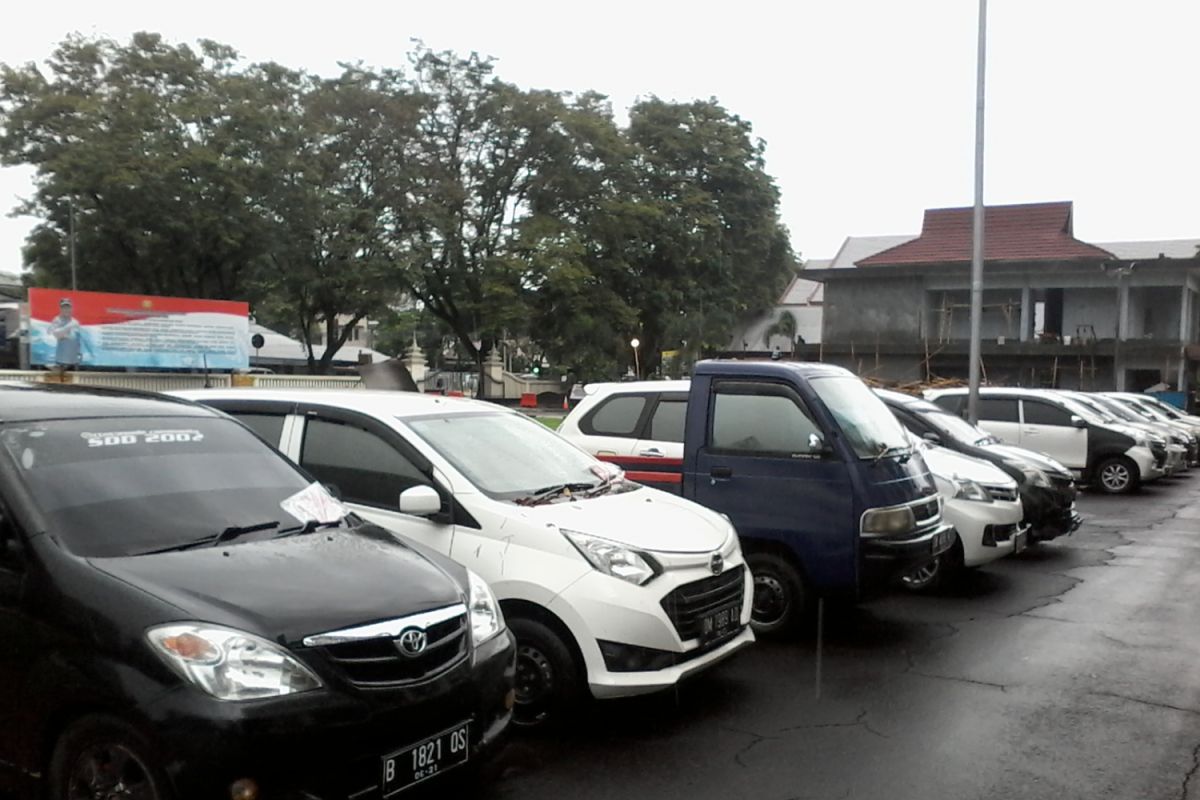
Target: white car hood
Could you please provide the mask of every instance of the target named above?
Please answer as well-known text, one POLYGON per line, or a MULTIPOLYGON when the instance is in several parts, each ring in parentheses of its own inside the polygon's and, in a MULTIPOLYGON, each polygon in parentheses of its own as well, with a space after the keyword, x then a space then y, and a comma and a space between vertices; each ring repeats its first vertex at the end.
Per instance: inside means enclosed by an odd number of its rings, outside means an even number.
POLYGON ((548 504, 522 509, 526 517, 537 524, 547 524, 611 540, 639 550, 678 553, 698 553, 716 551, 724 545, 731 533, 731 525, 719 515, 695 503, 658 490, 644 488, 575 501, 561 500, 548 504))
POLYGON ((989 462, 964 455, 942 447, 932 446, 923 450, 922 454, 931 473, 944 478, 956 477, 990 485, 1006 485, 1015 483, 1007 474, 989 462))

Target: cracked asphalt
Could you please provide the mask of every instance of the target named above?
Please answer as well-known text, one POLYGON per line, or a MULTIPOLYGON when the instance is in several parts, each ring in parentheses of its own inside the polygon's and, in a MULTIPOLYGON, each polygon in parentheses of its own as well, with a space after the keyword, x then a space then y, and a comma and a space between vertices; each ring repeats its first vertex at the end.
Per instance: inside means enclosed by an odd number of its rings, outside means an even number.
POLYGON ((499 759, 484 794, 490 800, 553 800, 754 798, 764 800, 835 798, 1010 798, 1060 800, 1106 798, 1200 800, 1200 473, 1194 472, 1124 499, 1085 494, 1079 501, 1086 523, 1075 535, 996 562, 936 596, 891 595, 854 608, 826 608, 819 684, 815 632, 790 643, 763 642, 669 695, 590 704, 568 728, 549 735, 517 735, 499 759))

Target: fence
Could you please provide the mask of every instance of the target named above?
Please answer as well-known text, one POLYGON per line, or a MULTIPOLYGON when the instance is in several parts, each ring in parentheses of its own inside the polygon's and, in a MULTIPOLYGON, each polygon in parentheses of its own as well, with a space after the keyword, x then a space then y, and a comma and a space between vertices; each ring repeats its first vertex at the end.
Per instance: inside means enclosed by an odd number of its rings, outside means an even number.
POLYGON ((227 373, 213 373, 208 375, 183 373, 67 372, 63 374, 47 371, 0 370, 0 381, 49 382, 149 391, 166 391, 205 388, 226 388, 232 386, 251 388, 305 388, 362 389, 361 378, 354 376, 260 375, 231 375, 227 373))

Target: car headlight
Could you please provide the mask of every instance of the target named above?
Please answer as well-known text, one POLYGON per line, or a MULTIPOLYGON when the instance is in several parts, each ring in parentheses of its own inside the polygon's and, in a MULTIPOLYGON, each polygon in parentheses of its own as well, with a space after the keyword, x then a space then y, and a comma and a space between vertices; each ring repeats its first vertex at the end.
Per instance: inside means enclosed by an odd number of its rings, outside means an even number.
POLYGON ((624 580, 637 585, 644 585, 661 572, 658 566, 651 557, 613 541, 566 529, 560 529, 563 534, 593 567, 604 574, 624 580))
POLYGON ((469 614, 473 643, 477 647, 505 630, 505 623, 499 603, 489 585, 475 572, 468 570, 469 614))
POLYGON ((912 508, 905 506, 891 508, 871 509, 865 512, 862 517, 861 529, 863 534, 896 534, 908 532, 914 528, 916 523, 912 508))
POLYGON ((1040 470, 1030 467, 1022 468, 1022 472, 1028 485, 1036 487, 1047 488, 1052 485, 1048 477, 1040 470))
POLYGON ((310 670, 283 648, 263 638, 237 630, 199 623, 181 623, 154 627, 146 635, 152 649, 181 677, 219 700, 242 701, 279 697, 319 689, 323 684, 310 670))
POLYGON ((968 479, 956 478, 954 481, 956 487, 955 498, 971 501, 992 503, 991 496, 986 489, 976 482, 968 479))

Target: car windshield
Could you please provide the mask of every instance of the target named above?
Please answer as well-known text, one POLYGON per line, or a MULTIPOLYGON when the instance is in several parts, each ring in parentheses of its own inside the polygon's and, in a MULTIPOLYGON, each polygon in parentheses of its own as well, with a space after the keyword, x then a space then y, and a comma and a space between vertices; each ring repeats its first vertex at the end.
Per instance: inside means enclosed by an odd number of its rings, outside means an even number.
POLYGON ((177 546, 221 533, 227 529, 279 523, 281 529, 300 523, 280 505, 311 485, 304 475, 236 422, 227 419, 174 417, 122 418, 22 422, 0 427, 0 457, 10 457, 50 531, 73 553, 86 557, 126 556, 177 546))
POLYGON ((1143 422, 1144 418, 1139 416, 1133 411, 1120 403, 1104 397, 1091 397, 1092 402, 1103 407, 1112 415, 1126 422, 1143 422))
POLYGON ((1153 404, 1145 401, 1134 401, 1134 405, 1149 419, 1156 421, 1170 421, 1170 418, 1153 404))
POLYGON ((994 437, 958 416, 946 412, 938 407, 933 411, 927 411, 922 409, 919 413, 922 418, 939 430, 940 433, 964 444, 977 445, 992 441, 994 437))
POLYGON ((1089 410, 1102 421, 1108 424, 1119 422, 1121 420, 1108 409, 1101 404, 1084 395, 1073 395, 1066 398, 1089 410))
POLYGON ((1093 423, 1106 424, 1117 421, 1106 414, 1101 413, 1089 406, 1077 401, 1070 397, 1059 395, 1053 399, 1058 402, 1071 413, 1081 417, 1086 421, 1093 423))
POLYGON ((483 492, 498 499, 513 500, 526 498, 560 487, 577 490, 601 486, 613 470, 538 423, 514 413, 481 413, 477 414, 455 414, 436 417, 401 419, 404 424, 449 462, 483 492))
POLYGON ((858 457, 863 459, 876 458, 882 454, 903 453, 910 451, 909 443, 904 430, 887 406, 859 379, 852 377, 819 377, 811 380, 812 387, 830 412, 858 457))

